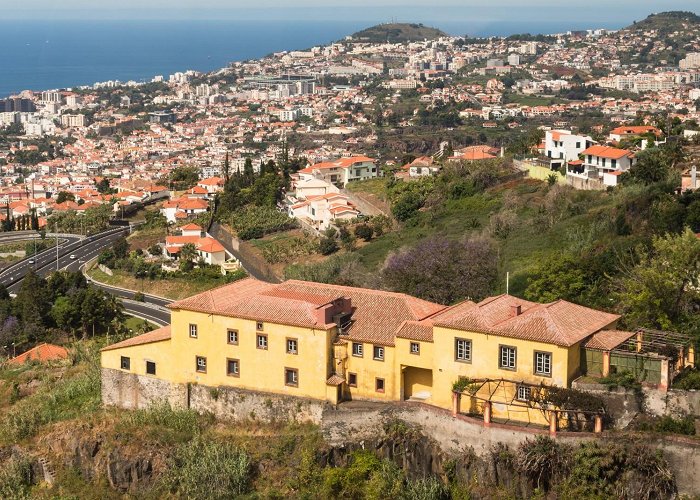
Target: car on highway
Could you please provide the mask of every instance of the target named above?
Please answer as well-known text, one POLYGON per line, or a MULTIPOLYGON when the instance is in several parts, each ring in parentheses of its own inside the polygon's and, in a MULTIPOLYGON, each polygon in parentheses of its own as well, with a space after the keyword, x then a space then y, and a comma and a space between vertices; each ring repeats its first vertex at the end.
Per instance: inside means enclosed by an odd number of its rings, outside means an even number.
POLYGON ((71 254, 70 257, 71 260, 74 260, 78 257, 74 254, 71 254))
POLYGON ((30 264, 34 264, 36 262, 32 259, 31 259, 27 262, 30 264))

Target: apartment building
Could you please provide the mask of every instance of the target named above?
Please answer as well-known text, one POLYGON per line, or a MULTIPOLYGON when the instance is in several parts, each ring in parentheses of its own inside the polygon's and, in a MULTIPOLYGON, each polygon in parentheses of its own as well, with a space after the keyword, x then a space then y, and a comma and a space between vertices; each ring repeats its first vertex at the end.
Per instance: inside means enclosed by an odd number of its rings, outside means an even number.
MULTIPOLYGON (((497 381, 504 385, 504 401, 490 408, 494 418, 506 418, 547 425, 543 412, 517 404, 528 399, 535 388, 542 386, 570 387, 574 379, 590 370, 593 353, 600 360, 599 373, 610 372, 610 352, 636 335, 614 329, 619 317, 561 300, 543 305, 504 294, 475 303, 467 300, 450 308, 398 293, 293 280, 276 285, 248 278, 171 304, 172 325, 104 348, 102 352, 103 380, 109 380, 102 393, 106 403, 130 407, 147 405, 148 400, 134 396, 134 379, 144 388, 152 378, 167 382, 173 391, 192 383, 212 388, 229 387, 336 403, 346 400, 400 401, 409 399, 448 409, 453 405, 453 384, 460 379, 497 381)), ((463 404, 473 405, 472 411, 486 401, 476 393, 463 404)))
POLYGON ((69 114, 65 115, 61 115, 61 126, 71 128, 81 128, 87 126, 86 116, 82 114, 69 114))

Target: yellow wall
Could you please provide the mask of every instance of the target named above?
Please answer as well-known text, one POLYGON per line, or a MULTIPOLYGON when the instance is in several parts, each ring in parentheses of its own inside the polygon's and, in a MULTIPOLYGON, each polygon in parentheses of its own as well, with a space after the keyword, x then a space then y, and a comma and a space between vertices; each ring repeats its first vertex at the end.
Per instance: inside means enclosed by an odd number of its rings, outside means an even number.
POLYGON ((325 381, 332 372, 331 361, 331 331, 319 330, 267 323, 261 331, 256 331, 256 321, 184 311, 172 313, 173 363, 177 368, 174 381, 182 383, 190 382, 211 386, 233 386, 242 388, 325 400, 327 395, 325 381), (284 368, 294 368, 298 370, 298 388, 285 385, 284 368), (238 359, 240 364, 240 377, 227 376, 227 358, 238 359), (288 337, 298 339, 298 355, 286 353, 286 341, 288 337), (196 371, 196 356, 207 357, 207 373, 201 373, 196 371), (257 349, 257 333, 268 334, 268 350, 257 349), (228 329, 236 329, 239 333, 238 345, 228 345, 228 329), (189 337, 189 324, 197 324, 198 334, 197 339, 189 337))
MULTIPOLYGON (((433 396, 432 403, 443 408, 450 408, 452 399, 452 384, 461 377, 498 379, 502 378, 534 384, 542 383, 564 387, 568 387, 569 369, 569 350, 557 346, 522 340, 450 329, 441 327, 434 327, 434 345, 435 369, 433 375, 433 396), (534 351, 552 352, 552 377, 534 375, 534 351), (499 369, 499 345, 513 346, 517 348, 516 371, 499 369), (472 341, 472 359, 470 363, 455 361, 455 338, 464 338, 472 341)), ((570 348, 579 353, 578 346, 570 348)))
POLYGON ((101 367, 108 368, 117 369, 121 370, 121 357, 125 356, 130 358, 130 368, 129 373, 133 373, 138 375, 151 376, 146 374, 146 361, 152 361, 156 363, 156 373, 155 377, 160 379, 173 380, 176 371, 171 360, 171 345, 169 341, 162 341, 105 351, 101 351, 101 367))
MULTIPOLYGON (((119 369, 121 355, 131 357, 131 373, 145 375, 145 360, 156 361, 157 377, 176 383, 196 383, 212 387, 230 386, 259 391, 319 399, 336 402, 337 387, 326 386, 326 379, 337 370, 348 380, 348 372, 357 374, 357 387, 345 387, 345 397, 362 400, 399 401, 411 393, 430 392, 429 404, 448 409, 452 408, 452 384, 461 377, 498 379, 504 378, 512 381, 568 387, 580 371, 580 344, 566 348, 541 343, 434 326, 434 342, 419 342, 420 354, 411 353, 411 340, 397 338, 395 346, 384 346, 384 361, 373 359, 373 343, 363 343, 363 357, 352 356, 352 342, 348 341, 346 346, 332 346, 335 330, 320 330, 267 323, 258 332, 256 321, 180 310, 172 313, 172 340, 102 352, 103 367, 119 369), (547 377, 534 374, 534 351, 552 352, 552 377, 547 377), (499 345, 517 347, 516 371, 499 369, 499 345), (471 363, 455 361, 455 338, 469 339, 472 343, 471 363), (285 385, 284 368, 298 369, 298 387, 285 385), (238 377, 227 376, 227 358, 239 360, 240 372, 238 377), (207 373, 196 372, 196 356, 207 357, 207 373), (287 338, 297 338, 298 354, 288 354, 286 350, 287 338), (256 348, 258 333, 268 334, 268 346, 266 350, 256 348), (238 330, 238 345, 228 345, 228 329, 238 330), (197 324, 197 339, 189 336, 189 324, 197 324), (384 379, 384 393, 376 391, 376 378, 384 379), (344 362, 334 367, 334 352, 344 362)), ((545 417, 538 411, 494 403, 493 417, 521 420, 546 425, 545 417)), ((461 410, 481 412, 483 404, 474 398, 463 396, 461 410)), ((496 396, 495 400, 508 401, 514 398, 515 385, 509 384, 496 396)))
POLYGON ((373 360, 373 344, 364 342, 363 357, 352 356, 352 342, 348 342, 348 357, 346 361, 346 374, 351 372, 357 374, 357 387, 348 387, 348 391, 352 399, 358 399, 388 401, 399 400, 401 396, 400 380, 395 366, 395 347, 384 347, 384 361, 373 360), (376 378, 383 378, 385 385, 384 393, 376 392, 376 378))

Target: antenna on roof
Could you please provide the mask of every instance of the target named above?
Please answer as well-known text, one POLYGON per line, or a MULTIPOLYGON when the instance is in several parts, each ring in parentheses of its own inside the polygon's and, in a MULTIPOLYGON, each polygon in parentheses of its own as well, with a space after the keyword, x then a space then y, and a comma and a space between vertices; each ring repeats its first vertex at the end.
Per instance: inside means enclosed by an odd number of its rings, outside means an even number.
POLYGON ((506 277, 506 294, 509 295, 509 272, 507 272, 506 277))

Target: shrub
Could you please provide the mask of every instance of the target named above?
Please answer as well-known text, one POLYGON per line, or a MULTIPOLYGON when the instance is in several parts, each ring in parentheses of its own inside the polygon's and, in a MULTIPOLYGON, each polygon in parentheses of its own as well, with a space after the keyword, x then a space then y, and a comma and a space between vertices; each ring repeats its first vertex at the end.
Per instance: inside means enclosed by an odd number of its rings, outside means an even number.
POLYGON ((338 249, 338 245, 335 239, 327 237, 323 237, 319 243, 319 252, 323 255, 329 255, 336 252, 338 249))
POLYGON ((271 207, 249 206, 235 213, 231 217, 231 224, 237 232, 239 237, 244 240, 259 238, 267 234, 292 228, 296 226, 296 222, 285 214, 271 207))
POLYGON ((568 457, 570 453, 570 449, 564 445, 560 445, 551 438, 543 436, 537 436, 532 440, 527 440, 519 446, 515 460, 517 469, 528 477, 538 488, 543 487, 547 489, 549 485, 556 481, 556 479, 564 475, 568 469, 568 457))
POLYGON ((600 383, 607 386, 610 389, 614 389, 618 387, 629 389, 638 388, 640 385, 633 373, 626 371, 619 371, 621 372, 616 372, 600 379, 600 383))
POLYGON ((171 460, 165 476, 164 481, 169 490, 176 495, 184 498, 199 499, 226 499, 243 495, 249 491, 252 473, 252 464, 249 455, 228 443, 222 443, 204 440, 200 436, 189 443, 179 446, 171 460))
POLYGON ((700 390, 700 371, 696 368, 689 368, 684 370, 674 379, 673 383, 673 387, 678 389, 687 390, 700 390))
POLYGON ((28 460, 12 458, 0 468, 0 498, 18 500, 30 498, 29 490, 32 483, 32 470, 31 465, 28 460))
POLYGON ((357 237, 362 239, 365 241, 369 241, 372 239, 374 231, 372 227, 366 224, 360 224, 355 227, 354 232, 357 237))

